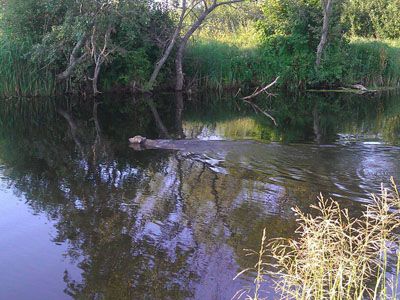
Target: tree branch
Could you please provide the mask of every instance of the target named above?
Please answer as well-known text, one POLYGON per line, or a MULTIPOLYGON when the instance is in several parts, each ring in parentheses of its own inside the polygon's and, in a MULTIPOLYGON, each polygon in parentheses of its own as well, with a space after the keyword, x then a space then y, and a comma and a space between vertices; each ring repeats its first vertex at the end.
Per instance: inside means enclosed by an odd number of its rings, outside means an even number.
POLYGON ((256 97, 262 93, 265 92, 271 87, 276 84, 278 80, 280 77, 278 76, 273 82, 264 87, 260 89, 257 88, 253 93, 253 94, 250 95, 242 98, 242 100, 249 100, 256 97))
POLYGON ((76 44, 73 49, 70 56, 69 63, 66 69, 61 73, 56 76, 57 80, 61 81, 64 80, 68 79, 72 74, 76 66, 83 62, 87 57, 87 52, 83 53, 80 57, 77 57, 77 55, 80 50, 83 46, 86 41, 87 37, 87 35, 86 34, 81 37, 81 38, 76 44))

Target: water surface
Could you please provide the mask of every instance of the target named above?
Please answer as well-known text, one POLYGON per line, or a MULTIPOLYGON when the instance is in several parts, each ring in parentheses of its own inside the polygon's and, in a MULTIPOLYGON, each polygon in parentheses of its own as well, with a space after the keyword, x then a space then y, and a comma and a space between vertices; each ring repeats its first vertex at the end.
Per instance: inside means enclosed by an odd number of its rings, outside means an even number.
MULTIPOLYGON (((297 206, 307 210, 321 192, 338 200, 355 214, 361 211, 362 204, 369 201, 368 193, 378 191, 382 182, 388 182, 389 176, 400 178, 400 150, 398 146, 400 127, 400 96, 395 93, 371 97, 308 95, 300 97, 265 99, 259 102, 277 118, 279 127, 273 126, 270 121, 229 96, 196 95, 187 100, 175 95, 161 95, 153 99, 121 99, 105 97, 98 102, 80 99, 41 99, 1 101, 0 144, 0 299, 231 299, 237 290, 251 284, 251 274, 232 281, 237 272, 253 264, 254 258, 245 256, 244 248, 257 248, 263 228, 267 228, 268 237, 292 237, 296 226, 291 208, 297 206), (152 138, 183 137, 206 140, 204 146, 181 151, 163 150, 135 151, 127 146, 127 138, 138 133, 152 138)), ((266 282, 267 293, 273 294, 272 284, 266 282)))

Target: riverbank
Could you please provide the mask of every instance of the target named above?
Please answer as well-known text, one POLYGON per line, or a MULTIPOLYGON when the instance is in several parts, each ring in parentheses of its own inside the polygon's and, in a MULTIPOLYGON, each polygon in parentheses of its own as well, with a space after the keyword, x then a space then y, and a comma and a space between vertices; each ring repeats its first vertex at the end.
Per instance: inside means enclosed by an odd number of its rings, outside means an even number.
POLYGON ((192 82, 200 86, 215 89, 225 89, 233 87, 237 88, 263 85, 271 81, 279 75, 280 79, 277 86, 284 90, 313 89, 330 89, 360 83, 367 87, 375 89, 381 87, 392 88, 400 86, 400 40, 379 40, 360 38, 353 38, 341 49, 329 49, 320 69, 316 70, 314 66, 315 55, 306 49, 289 53, 282 51, 272 42, 263 42, 255 40, 242 42, 241 37, 236 36, 229 40, 234 41, 229 44, 228 39, 212 39, 201 37, 193 41, 188 51, 187 60, 187 75, 192 78, 192 82))
MULTIPOLYGON (((257 33, 253 30, 252 37, 245 37, 243 32, 229 37, 211 39, 201 36, 193 40, 189 46, 185 62, 186 88, 191 91, 198 89, 229 90, 247 89, 270 82, 279 75, 280 79, 276 86, 281 90, 291 91, 300 90, 336 90, 340 87, 345 87, 356 83, 360 83, 371 89, 396 88, 400 86, 400 40, 377 40, 358 38, 354 38, 340 51, 327 56, 320 70, 316 71, 314 67, 314 56, 306 51, 290 55, 279 51, 271 44, 261 42, 257 37, 257 33)), ((28 49, 32 46, 2 41, 0 49, 0 60, 4 63, 0 64, 0 93, 1 97, 22 96, 34 97, 39 96, 52 96, 64 93, 70 83, 57 83, 54 72, 38 65, 31 59, 28 49)), ((113 78, 114 70, 110 69, 110 73, 105 73, 101 84, 101 91, 108 91, 130 93, 135 91, 118 77, 113 78)), ((173 73, 169 78, 166 73, 163 79, 161 89, 167 89, 172 88, 174 81, 173 73)), ((85 85, 78 88, 81 92, 85 92, 85 85)))

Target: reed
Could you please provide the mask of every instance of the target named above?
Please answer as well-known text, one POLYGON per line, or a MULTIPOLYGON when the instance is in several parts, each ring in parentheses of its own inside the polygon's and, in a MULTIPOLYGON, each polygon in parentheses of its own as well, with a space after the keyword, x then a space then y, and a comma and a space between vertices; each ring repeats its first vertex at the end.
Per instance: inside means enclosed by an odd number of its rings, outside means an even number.
POLYGON ((361 83, 367 86, 378 87, 400 87, 400 40, 378 40, 352 37, 340 47, 329 47, 325 53, 322 68, 316 72, 314 64, 315 58, 314 49, 300 48, 295 51, 288 46, 293 42, 287 37, 281 37, 275 40, 270 39, 260 42, 259 38, 248 39, 246 32, 254 32, 254 29, 249 28, 233 33, 221 33, 208 36, 205 32, 192 41, 187 51, 185 72, 192 78, 197 78, 199 86, 220 90, 235 87, 257 86, 269 82, 279 75, 280 79, 278 86, 286 90, 296 90, 309 87, 332 86, 344 86, 356 83, 361 83))
MULTIPOLYGON (((283 299, 397 299, 400 268, 400 249, 399 237, 396 231, 400 224, 400 196, 396 185, 392 177, 391 188, 382 188, 380 196, 372 195, 371 203, 365 206, 365 210, 360 217, 351 218, 347 209, 342 209, 338 202, 320 197, 317 205, 312 207, 316 213, 312 215, 303 213, 299 208, 293 209, 298 219, 299 226, 296 232, 297 239, 275 239, 266 244, 264 232, 258 257, 258 261, 253 270, 256 274, 254 294, 241 292, 238 296, 251 300, 263 299, 260 292, 260 282, 263 282, 266 276, 274 278, 276 283, 276 293, 283 299), (388 275, 394 259, 395 271, 392 277, 388 275), (273 263, 266 263, 266 255, 273 263)), ((250 271, 247 269, 240 273, 250 271)))
POLYGON ((346 82, 362 82, 366 85, 373 86, 400 86, 400 40, 383 40, 360 38, 352 38, 347 51, 348 59, 348 66, 351 66, 346 73, 346 82))
POLYGON ((43 68, 33 61, 28 53, 32 47, 31 41, 19 42, 14 42, 4 39, 0 39, 0 97, 15 97, 26 96, 30 97, 39 96, 47 96, 55 94, 55 76, 47 68, 43 68))

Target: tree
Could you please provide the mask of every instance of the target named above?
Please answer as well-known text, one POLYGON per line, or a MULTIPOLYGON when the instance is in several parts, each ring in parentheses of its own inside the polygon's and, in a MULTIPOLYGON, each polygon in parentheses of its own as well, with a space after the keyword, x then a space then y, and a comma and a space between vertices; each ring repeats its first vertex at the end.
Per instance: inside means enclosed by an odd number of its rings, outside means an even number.
POLYGON ((328 40, 329 24, 330 18, 332 13, 334 0, 322 0, 323 16, 323 20, 321 36, 320 43, 318 44, 316 58, 316 66, 319 67, 321 62, 322 53, 326 44, 328 40))
POLYGON ((398 16, 400 15, 400 0, 348 0, 344 14, 346 20, 349 21, 351 33, 358 36, 395 39, 400 37, 400 20, 398 16))
POLYGON ((177 41, 178 43, 175 61, 176 80, 175 91, 182 91, 184 83, 183 64, 184 53, 188 43, 193 34, 203 23, 210 14, 217 8, 224 5, 230 5, 236 3, 244 2, 246 0, 182 0, 173 3, 171 6, 173 10, 179 14, 179 20, 171 37, 168 46, 161 57, 156 64, 152 75, 149 81, 150 88, 152 88, 156 80, 158 74, 170 55, 177 41))
POLYGON ((157 41, 165 40, 165 36, 169 36, 172 23, 167 11, 160 2, 151 0, 122 0, 118 1, 102 0, 68 0, 64 1, 50 0, 29 0, 25 1, 13 0, 2 2, 2 16, 0 20, 4 33, 3 39, 11 39, 15 44, 28 45, 30 60, 44 68, 52 70, 60 85, 80 89, 90 82, 94 95, 99 92, 98 87, 100 76, 105 65, 115 78, 123 80, 125 85, 148 76, 146 72, 140 72, 151 64, 162 47, 157 41), (127 63, 128 60, 136 60, 140 62, 127 63))

